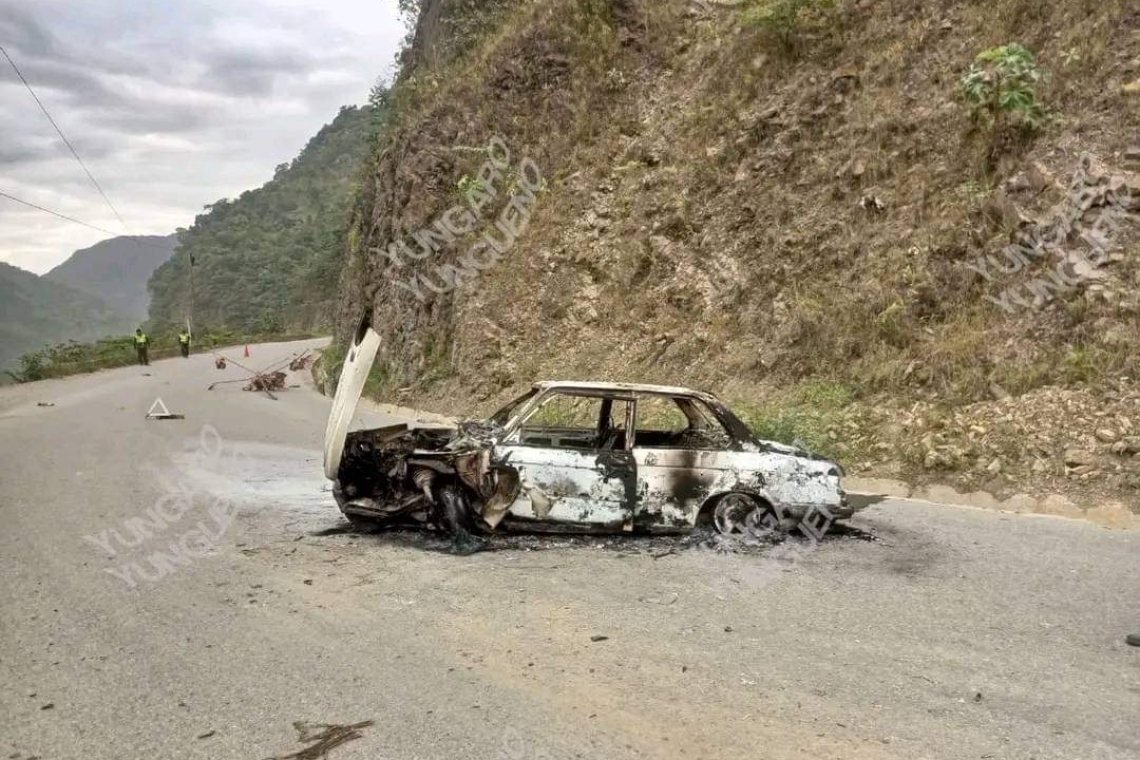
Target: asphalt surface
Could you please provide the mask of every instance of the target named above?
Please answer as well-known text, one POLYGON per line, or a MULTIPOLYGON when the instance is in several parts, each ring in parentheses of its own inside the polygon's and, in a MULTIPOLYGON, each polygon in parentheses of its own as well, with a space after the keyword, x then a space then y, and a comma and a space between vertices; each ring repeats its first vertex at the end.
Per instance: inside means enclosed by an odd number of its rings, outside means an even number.
MULTIPOLYGON (((276 402, 231 383, 207 392, 209 382, 242 376, 235 367, 219 373, 206 355, 57 381, 0 389, 0 758, 268 758, 301 751, 294 721, 337 725, 372 720, 358 739, 331 750, 330 758, 964 758, 1135 758, 1140 756, 1140 649, 1124 645, 1125 634, 1140 631, 1140 533, 1103 530, 1088 523, 898 501, 880 502, 857 515, 852 530, 817 544, 800 538, 760 550, 733 552, 659 540, 498 540, 490 551, 464 557, 448 554, 440 541, 411 534, 359 536, 346 531, 319 470, 327 401, 307 386, 289 389, 276 402), (185 420, 149 421, 143 417, 157 395, 185 420)), ((263 366, 311 344, 254 346, 250 365, 263 366)))

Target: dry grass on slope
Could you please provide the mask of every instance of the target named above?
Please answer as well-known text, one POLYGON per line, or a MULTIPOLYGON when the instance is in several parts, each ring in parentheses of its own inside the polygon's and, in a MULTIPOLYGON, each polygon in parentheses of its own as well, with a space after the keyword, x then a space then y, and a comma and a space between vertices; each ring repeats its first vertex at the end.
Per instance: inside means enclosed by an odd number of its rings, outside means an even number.
MULTIPOLYGON (((1087 152, 1108 175, 1126 172, 1125 156, 1140 133, 1140 95, 1126 94, 1140 74, 1140 13, 1123 0, 944 2, 885 0, 809 8, 787 37, 748 22, 749 7, 701 9, 699 3, 634 1, 610 4, 534 0, 505 15, 496 32, 437 77, 440 93, 419 99, 381 160, 361 248, 422 224, 448 205, 457 182, 478 160, 451 151, 500 133, 539 163, 548 181, 527 232, 490 272, 423 306, 404 297, 374 260, 358 257, 377 286, 376 315, 389 333, 383 371, 391 387, 410 386, 419 402, 463 413, 486 411, 536 377, 590 377, 695 384, 747 401, 752 421, 785 437, 805 437, 859 465, 923 469, 929 457, 904 456, 901 445, 956 409, 1009 416, 1022 393, 1038 399, 1052 387, 1087 388, 1090 399, 1117 392, 1120 377, 1140 375, 1140 307, 1135 228, 1125 228, 1103 278, 1072 289, 1045 305, 1006 312, 990 300, 1042 274, 1045 265, 987 280, 969 267, 981 256, 997 256, 1032 219, 1044 219, 1067 204, 1069 178, 1087 152), (998 133, 972 120, 958 82, 978 52, 1014 40, 1031 48, 1051 75, 1038 94, 1057 118, 1038 134, 998 133), (913 415, 904 436, 888 428, 918 403, 937 412, 913 415), (815 403, 819 390, 843 403, 815 403)), ((989 473, 995 451, 984 448, 932 467, 989 473)), ((1006 472, 1021 472, 1017 453, 1002 449, 1006 472)), ((1084 440, 1094 419, 1082 419, 1072 436, 1084 440)), ((955 432, 930 445, 953 449, 955 432)))

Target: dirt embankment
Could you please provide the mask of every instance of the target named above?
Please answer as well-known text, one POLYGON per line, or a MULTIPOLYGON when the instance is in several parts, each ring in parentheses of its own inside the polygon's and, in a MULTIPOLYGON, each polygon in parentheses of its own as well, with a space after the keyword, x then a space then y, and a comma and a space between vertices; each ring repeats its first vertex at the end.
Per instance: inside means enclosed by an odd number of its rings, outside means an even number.
POLYGON ((764 0, 731 7, 699 2, 500 0, 474 11, 464 1, 430 1, 394 97, 394 120, 379 146, 356 215, 342 287, 341 335, 367 310, 385 338, 374 386, 388 401, 405 388, 400 404, 464 414, 487 412, 537 377, 586 377, 694 385, 720 392, 765 434, 802 440, 842 459, 854 473, 941 482, 1003 494, 1061 492, 1140 503, 1140 351, 1140 274, 1135 217, 1117 217, 1102 258, 1085 270, 1070 255, 1091 250, 1083 234, 1133 190, 1124 212, 1140 207, 1140 12, 1123 0, 940 2, 781 3, 805 8, 787 28, 756 21, 764 0), (973 117, 958 83, 979 52, 1011 41, 1033 50, 1044 76, 1035 89, 1051 118, 1034 135, 992 128, 973 117), (421 237, 457 205, 475 210, 470 228, 440 242, 421 237), (1011 243, 1055 229, 1060 218, 1065 234, 1045 255, 1008 258, 1011 243), (1060 265, 1072 280, 1049 280, 1060 265))

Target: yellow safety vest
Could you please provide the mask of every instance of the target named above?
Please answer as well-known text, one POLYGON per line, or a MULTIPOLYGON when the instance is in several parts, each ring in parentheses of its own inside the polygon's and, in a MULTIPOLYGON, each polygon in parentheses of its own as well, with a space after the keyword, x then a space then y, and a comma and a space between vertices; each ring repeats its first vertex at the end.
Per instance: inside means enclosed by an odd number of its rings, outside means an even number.
POLYGON ((136 345, 146 345, 148 341, 148 337, 145 333, 140 335, 136 333, 135 340, 136 345))

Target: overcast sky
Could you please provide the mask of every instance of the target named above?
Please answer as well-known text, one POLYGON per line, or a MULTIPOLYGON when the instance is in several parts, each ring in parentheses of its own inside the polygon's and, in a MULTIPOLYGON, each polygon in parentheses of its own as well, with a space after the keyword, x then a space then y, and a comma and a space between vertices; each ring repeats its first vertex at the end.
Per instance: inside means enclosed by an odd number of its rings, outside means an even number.
MULTIPOLYGON (((0 0, 0 40, 127 223, 123 229, 2 56, 0 60, 0 191, 122 234, 166 234, 189 225, 204 205, 258 186, 272 177, 275 166, 291 159, 342 104, 363 104, 377 76, 391 77, 395 52, 405 32, 393 0, 0 0)), ((42 274, 75 251, 110 236, 20 206, 0 196, 0 260, 42 274)))

